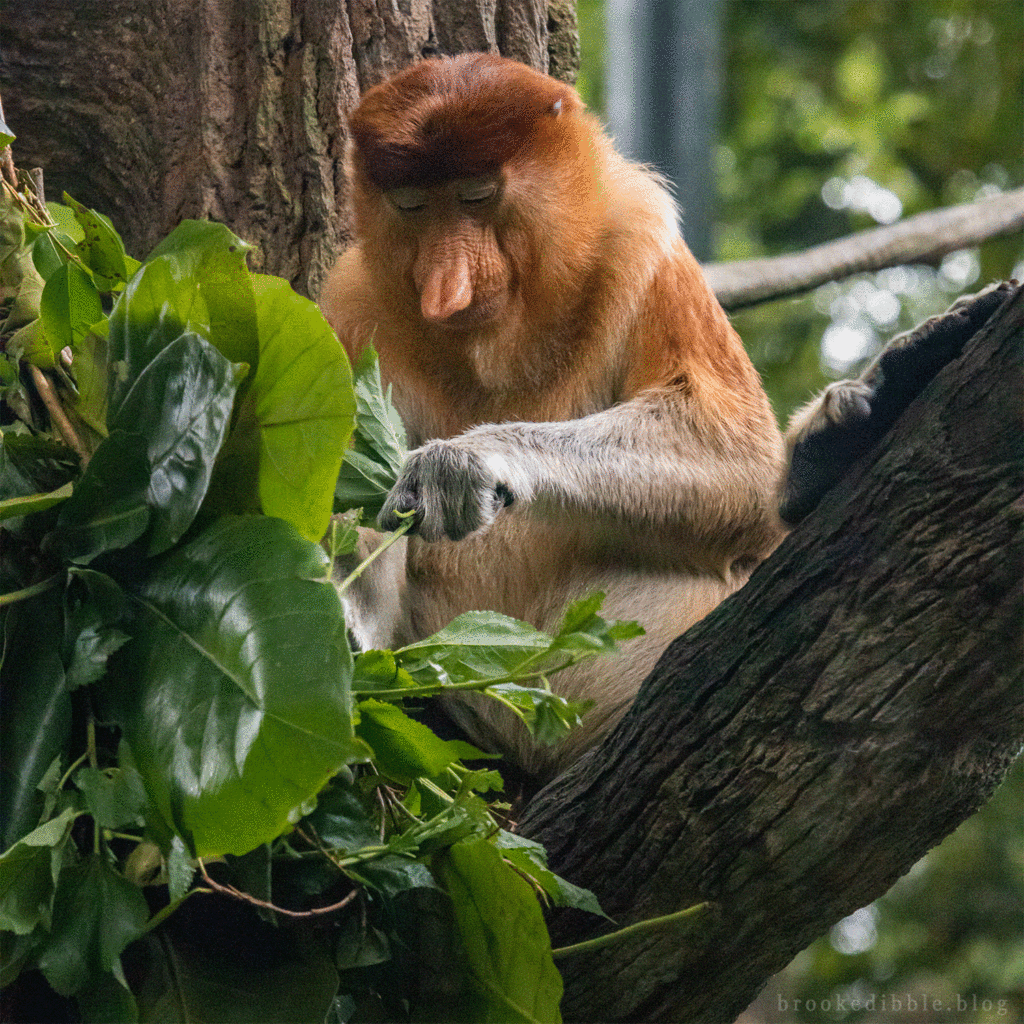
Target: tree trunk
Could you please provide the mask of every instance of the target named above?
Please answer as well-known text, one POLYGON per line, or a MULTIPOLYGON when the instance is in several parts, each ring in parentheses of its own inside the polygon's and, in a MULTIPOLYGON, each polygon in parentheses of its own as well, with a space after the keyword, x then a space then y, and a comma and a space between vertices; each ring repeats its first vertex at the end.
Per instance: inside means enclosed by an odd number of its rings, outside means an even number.
MULTIPOLYGON (((594 891, 619 926, 710 900, 711 908, 695 925, 659 927, 559 962, 567 985, 562 1009, 568 1021, 730 1021, 793 955, 842 917, 873 900, 990 796, 1024 739, 1021 644, 1023 479, 1021 436, 1024 289, 1018 287, 957 359, 943 370, 872 453, 860 461, 743 589, 667 649, 626 718, 605 743, 536 796, 521 819, 521 832, 545 844, 554 870, 594 891)), ((555 945, 589 938, 594 920, 573 912, 552 918, 555 945)))
MULTIPOLYGON (((132 253, 141 257, 184 217, 220 220, 256 246, 252 268, 288 278, 299 291, 312 295, 349 237, 343 156, 347 139, 345 115, 366 88, 423 55, 478 50, 496 52, 548 70, 548 18, 545 0, 408 0, 400 5, 372 0, 272 0, 255 6, 247 0, 9 0, 4 9, 4 44, 0 83, 7 119, 14 131, 19 165, 43 165, 51 199, 64 192, 110 215, 132 253)), ((573 78, 573 21, 564 3, 552 5, 552 41, 559 73, 573 78)))

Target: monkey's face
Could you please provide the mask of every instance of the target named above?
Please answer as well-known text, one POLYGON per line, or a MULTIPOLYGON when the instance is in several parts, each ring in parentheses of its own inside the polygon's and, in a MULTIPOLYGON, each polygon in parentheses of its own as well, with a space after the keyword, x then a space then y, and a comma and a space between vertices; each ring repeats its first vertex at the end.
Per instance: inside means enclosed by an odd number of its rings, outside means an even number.
POLYGON ((511 268, 498 240, 503 185, 499 174, 443 182, 435 185, 394 188, 384 193, 391 220, 391 232, 403 266, 406 287, 414 291, 423 321, 453 331, 475 329, 500 318, 507 308, 512 278, 511 268))

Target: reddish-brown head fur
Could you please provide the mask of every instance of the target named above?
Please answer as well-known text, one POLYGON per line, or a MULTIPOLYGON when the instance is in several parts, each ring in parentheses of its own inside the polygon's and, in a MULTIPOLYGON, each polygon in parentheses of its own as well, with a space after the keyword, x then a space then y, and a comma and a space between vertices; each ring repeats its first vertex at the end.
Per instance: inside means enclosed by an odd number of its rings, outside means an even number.
POLYGON ((456 178, 468 178, 496 172, 525 148, 558 140, 554 124, 559 113, 581 106, 572 89, 523 65, 493 55, 480 53, 421 62, 368 91, 350 117, 350 126, 363 172, 379 189, 386 190, 409 185, 429 185, 456 178))

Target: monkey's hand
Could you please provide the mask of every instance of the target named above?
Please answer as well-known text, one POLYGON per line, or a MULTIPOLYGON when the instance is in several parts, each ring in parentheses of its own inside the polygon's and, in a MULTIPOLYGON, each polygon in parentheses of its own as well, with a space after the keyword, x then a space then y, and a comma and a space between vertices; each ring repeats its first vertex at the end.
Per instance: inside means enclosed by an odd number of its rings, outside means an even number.
POLYGON ((457 439, 432 441, 410 453, 399 477, 386 500, 378 520, 382 530, 395 530, 410 512, 415 515, 413 531, 429 542, 443 539, 458 540, 488 526, 502 509, 512 504, 514 499, 511 489, 499 477, 495 469, 495 460, 482 457, 468 445, 457 439))
POLYGON ((830 384, 820 396, 793 414, 786 435, 790 464, 780 508, 782 518, 793 525, 805 518, 859 457, 869 450, 892 426, 898 417, 945 365, 960 354, 966 341, 975 334, 1014 290, 1012 283, 987 287, 976 295, 960 297, 946 312, 928 320, 916 328, 892 339, 858 379, 830 384))

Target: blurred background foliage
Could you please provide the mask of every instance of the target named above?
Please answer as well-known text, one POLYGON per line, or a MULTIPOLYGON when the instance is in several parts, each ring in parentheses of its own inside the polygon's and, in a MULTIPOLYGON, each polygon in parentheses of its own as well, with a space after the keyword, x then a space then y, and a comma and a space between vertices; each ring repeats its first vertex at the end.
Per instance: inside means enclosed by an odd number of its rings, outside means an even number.
MULTIPOLYGON (((713 165, 719 205, 715 213, 716 260, 785 254, 929 209, 992 195, 1024 184, 1024 6, 1017 0, 725 0, 718 5, 722 22, 723 104, 713 165)), ((1024 768, 1019 762, 992 802, 924 859, 882 899, 850 916, 798 957, 747 1012, 746 1021, 1024 1021, 1024 835, 1024 768), (923 1007, 927 993, 947 1010, 923 1007)), ((781 300, 735 314, 733 320, 762 375, 780 421, 828 380, 853 375, 887 338, 946 308, 956 296, 1005 277, 1024 277, 1024 238, 1016 234, 946 256, 939 265, 896 268, 821 287, 805 297, 781 300)), ((604 0, 579 0, 582 64, 578 86, 590 108, 605 110, 607 52, 604 0)))

